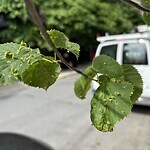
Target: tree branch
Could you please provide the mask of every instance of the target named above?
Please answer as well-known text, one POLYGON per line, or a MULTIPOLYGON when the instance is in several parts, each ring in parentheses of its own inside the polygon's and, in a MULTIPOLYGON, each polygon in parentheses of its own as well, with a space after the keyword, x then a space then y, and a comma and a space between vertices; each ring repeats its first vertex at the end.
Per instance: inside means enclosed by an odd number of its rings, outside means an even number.
POLYGON ((69 65, 65 59, 63 57, 56 47, 54 45, 43 24, 36 10, 34 4, 30 1, 32 0, 24 0, 24 2, 28 11, 30 14, 34 22, 37 26, 43 36, 43 37, 45 40, 57 55, 58 57, 64 65, 65 65, 70 69, 84 76, 85 77, 95 81, 98 81, 91 78, 85 74, 81 71, 69 65))
POLYGON ((140 10, 147 13, 150 13, 150 9, 148 9, 144 7, 136 2, 135 2, 132 0, 120 0, 122 1, 140 10))

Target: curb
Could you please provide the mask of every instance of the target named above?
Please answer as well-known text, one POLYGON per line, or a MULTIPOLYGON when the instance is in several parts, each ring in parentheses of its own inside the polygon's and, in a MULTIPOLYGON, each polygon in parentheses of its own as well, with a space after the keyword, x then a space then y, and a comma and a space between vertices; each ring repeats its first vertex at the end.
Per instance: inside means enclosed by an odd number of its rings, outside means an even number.
POLYGON ((74 71, 70 71, 68 72, 64 72, 59 75, 58 79, 62 79, 66 78, 70 76, 72 76, 78 74, 74 71))
MULTIPOLYGON (((61 79, 66 78, 70 76, 77 75, 78 73, 74 71, 67 69, 69 70, 63 70, 60 74, 58 78, 59 79, 61 79)), ((89 64, 87 63, 85 64, 80 65, 76 68, 79 69, 81 71, 85 69, 86 67, 90 65, 90 62, 89 64)))

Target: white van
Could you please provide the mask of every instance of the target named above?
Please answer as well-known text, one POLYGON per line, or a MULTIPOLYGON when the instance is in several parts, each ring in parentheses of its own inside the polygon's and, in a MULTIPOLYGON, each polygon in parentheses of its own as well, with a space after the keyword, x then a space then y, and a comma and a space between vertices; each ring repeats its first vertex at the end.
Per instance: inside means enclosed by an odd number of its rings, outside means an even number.
MULTIPOLYGON (((141 96, 137 102, 137 104, 145 105, 149 105, 150 107, 150 33, 146 32, 148 33, 141 33, 127 34, 110 36, 98 37, 97 39, 100 43, 96 51, 95 57, 100 56, 98 55, 104 54, 109 56, 116 60, 119 64, 132 64, 138 70, 142 77, 144 83, 144 87, 143 92, 141 96)), ((92 84, 92 89, 95 90, 99 87, 98 83, 93 81, 92 84)))

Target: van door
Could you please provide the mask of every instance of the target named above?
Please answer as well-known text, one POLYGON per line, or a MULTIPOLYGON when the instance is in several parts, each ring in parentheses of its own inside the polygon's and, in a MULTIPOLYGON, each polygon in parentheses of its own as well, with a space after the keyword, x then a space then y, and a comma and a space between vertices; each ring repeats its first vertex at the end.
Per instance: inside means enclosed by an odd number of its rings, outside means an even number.
POLYGON ((122 62, 122 64, 129 64, 134 65, 135 69, 136 67, 137 69, 141 75, 144 83, 144 88, 142 96, 150 98, 150 62, 149 55, 150 49, 148 41, 144 40, 143 39, 140 43, 140 40, 138 40, 131 42, 127 42, 123 44, 122 62))

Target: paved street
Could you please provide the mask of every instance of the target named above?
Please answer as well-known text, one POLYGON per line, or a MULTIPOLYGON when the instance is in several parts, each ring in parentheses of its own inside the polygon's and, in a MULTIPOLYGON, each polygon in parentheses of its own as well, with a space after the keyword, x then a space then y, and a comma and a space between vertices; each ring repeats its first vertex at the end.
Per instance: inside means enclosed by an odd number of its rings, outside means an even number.
POLYGON ((26 86, 21 83, 14 85, 6 87, 0 87, 0 132, 8 131, 22 133, 41 140, 47 143, 57 150, 150 150, 150 108, 146 107, 135 107, 130 115, 118 124, 117 125, 112 133, 103 133, 96 130, 91 124, 89 112, 90 112, 90 100, 92 96, 92 92, 90 91, 86 99, 82 101, 75 97, 73 90, 73 84, 75 80, 78 76, 73 73, 70 77, 59 79, 56 84, 49 88, 47 92, 41 89, 37 89, 26 86))

